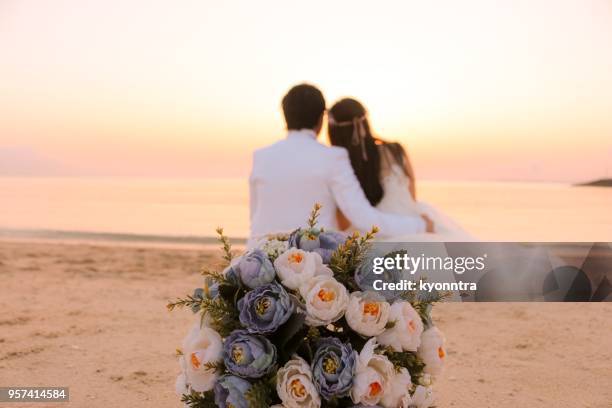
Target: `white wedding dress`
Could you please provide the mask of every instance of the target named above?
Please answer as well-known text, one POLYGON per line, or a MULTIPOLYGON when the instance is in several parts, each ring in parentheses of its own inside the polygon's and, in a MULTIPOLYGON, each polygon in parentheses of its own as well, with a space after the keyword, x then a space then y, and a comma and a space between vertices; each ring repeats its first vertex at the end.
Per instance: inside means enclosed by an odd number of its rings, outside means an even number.
POLYGON ((433 241, 437 242, 448 241, 460 242, 476 240, 453 220, 429 204, 414 200, 409 190, 410 180, 404 171, 401 165, 397 163, 383 144, 380 148, 381 154, 381 182, 384 192, 383 197, 376 207, 380 211, 393 214, 417 216, 424 213, 433 220, 435 232, 433 234, 429 233, 411 234, 394 238, 386 241, 433 241))

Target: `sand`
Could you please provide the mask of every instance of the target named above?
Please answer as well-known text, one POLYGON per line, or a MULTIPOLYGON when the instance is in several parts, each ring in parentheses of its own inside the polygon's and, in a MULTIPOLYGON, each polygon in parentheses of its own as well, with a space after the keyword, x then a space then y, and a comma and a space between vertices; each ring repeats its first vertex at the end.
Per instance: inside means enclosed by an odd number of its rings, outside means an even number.
MULTIPOLYGON (((51 406, 92 407, 180 407, 174 391, 174 383, 178 369, 174 353, 194 318, 189 311, 166 312, 166 300, 191 292, 200 282, 198 271, 202 265, 217 262, 216 252, 166 248, 141 248, 78 244, 0 242, 0 386, 70 386, 71 402, 51 406)), ((612 304, 519 304, 515 303, 479 304, 446 303, 435 308, 435 315, 448 340, 448 363, 445 373, 436 385, 439 407, 612 407, 612 304)), ((12 407, 42 407, 48 404, 8 404, 12 407)))

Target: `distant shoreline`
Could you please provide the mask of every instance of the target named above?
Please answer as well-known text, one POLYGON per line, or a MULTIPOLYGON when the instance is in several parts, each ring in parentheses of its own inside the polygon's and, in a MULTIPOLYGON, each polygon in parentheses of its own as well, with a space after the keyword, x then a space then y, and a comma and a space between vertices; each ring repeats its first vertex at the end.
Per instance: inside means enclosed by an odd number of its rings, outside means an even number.
MULTIPOLYGON (((70 242, 77 243, 105 243, 135 245, 139 244, 149 246, 208 247, 219 244, 217 238, 212 236, 180 236, 147 234, 117 233, 76 231, 52 230, 5 229, 0 227, 0 239, 10 240, 27 241, 31 240, 38 241, 70 242)), ((246 238, 236 237, 231 237, 229 241, 238 246, 242 246, 246 244, 246 238)))
POLYGON ((612 187, 612 179, 598 179, 600 180, 589 181, 591 182, 579 183, 575 184, 575 186, 583 186, 604 187, 612 187))

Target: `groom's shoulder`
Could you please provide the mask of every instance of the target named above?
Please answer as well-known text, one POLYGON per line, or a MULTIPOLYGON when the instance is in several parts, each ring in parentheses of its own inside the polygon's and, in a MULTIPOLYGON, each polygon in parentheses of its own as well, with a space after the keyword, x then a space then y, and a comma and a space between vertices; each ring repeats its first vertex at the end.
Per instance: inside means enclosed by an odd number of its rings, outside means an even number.
POLYGON ((285 140, 280 140, 276 142, 259 148, 258 148, 253 151, 253 159, 262 158, 270 156, 278 155, 285 150, 285 140))
POLYGON ((256 149, 253 154, 255 158, 260 157, 264 157, 279 154, 291 150, 292 152, 298 150, 302 154, 315 154, 324 158, 335 159, 349 156, 345 148, 333 146, 328 146, 318 142, 314 143, 300 144, 299 146, 295 146, 289 139, 283 139, 269 145, 256 149))

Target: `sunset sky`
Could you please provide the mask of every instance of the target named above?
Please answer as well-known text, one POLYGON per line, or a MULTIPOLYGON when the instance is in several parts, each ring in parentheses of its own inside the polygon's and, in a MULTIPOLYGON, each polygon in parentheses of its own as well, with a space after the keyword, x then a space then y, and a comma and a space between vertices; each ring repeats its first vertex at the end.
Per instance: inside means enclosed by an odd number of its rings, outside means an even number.
POLYGON ((291 85, 305 80, 321 87, 330 103, 343 96, 354 95, 368 107, 373 127, 381 137, 402 142, 411 154, 419 177, 427 179, 574 181, 612 176, 612 4, 611 0, 460 1, 216 1, 0 0, 0 175, 167 177, 240 177, 248 175, 251 151, 285 136, 279 100, 291 85))

